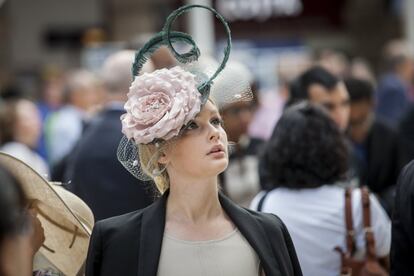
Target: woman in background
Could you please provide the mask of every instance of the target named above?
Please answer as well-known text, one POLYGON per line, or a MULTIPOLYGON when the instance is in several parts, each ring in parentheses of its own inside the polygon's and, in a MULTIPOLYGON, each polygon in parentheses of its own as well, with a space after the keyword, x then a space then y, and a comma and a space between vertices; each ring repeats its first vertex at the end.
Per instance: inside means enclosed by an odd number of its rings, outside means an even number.
POLYGON ((44 236, 40 222, 33 213, 28 212, 26 208, 28 202, 21 185, 3 166, 0 166, 0 275, 7 276, 27 276, 32 275, 33 261, 33 257, 40 247, 44 240, 44 236))
MULTIPOLYGON (((345 243, 346 231, 344 215, 345 205, 345 189, 335 183, 343 179, 348 169, 348 159, 346 146, 342 135, 337 127, 324 110, 314 105, 304 102, 287 109, 276 126, 262 156, 266 169, 270 172, 269 179, 272 186, 270 190, 259 193, 253 201, 251 207, 255 210, 277 214, 286 224, 292 237, 304 275, 326 276, 339 275, 341 267, 341 255, 333 249, 338 246, 346 253, 345 243)), ((371 213, 371 224, 376 243, 376 253, 379 258, 389 255, 391 234, 390 222, 388 217, 376 198, 372 195, 370 199, 371 213)), ((364 258, 365 243, 362 216, 361 191, 357 188, 352 194, 352 200, 356 251, 353 257, 364 258)))
POLYGON ((34 150, 37 145, 41 132, 41 120, 39 112, 34 103, 21 97, 20 99, 13 99, 2 102, 0 106, 0 150, 9 154, 21 160, 26 163, 34 169, 40 174, 49 178, 49 169, 47 164, 43 158, 34 150))

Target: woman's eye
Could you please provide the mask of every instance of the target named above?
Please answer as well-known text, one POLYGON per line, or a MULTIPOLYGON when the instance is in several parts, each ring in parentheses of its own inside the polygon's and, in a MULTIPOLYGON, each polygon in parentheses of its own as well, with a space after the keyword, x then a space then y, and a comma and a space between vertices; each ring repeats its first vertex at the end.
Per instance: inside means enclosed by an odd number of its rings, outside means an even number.
POLYGON ((195 129, 199 126, 193 121, 192 121, 188 123, 186 127, 187 130, 190 130, 195 129))
POLYGON ((216 118, 214 119, 210 122, 214 125, 223 125, 223 122, 220 118, 216 118))

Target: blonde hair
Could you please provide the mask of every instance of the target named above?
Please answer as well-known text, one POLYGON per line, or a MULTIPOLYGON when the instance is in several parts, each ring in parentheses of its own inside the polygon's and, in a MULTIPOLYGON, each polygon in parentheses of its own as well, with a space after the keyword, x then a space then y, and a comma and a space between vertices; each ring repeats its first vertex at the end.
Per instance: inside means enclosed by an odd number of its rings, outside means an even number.
POLYGON ((138 144, 140 164, 143 172, 152 178, 159 193, 162 194, 168 189, 170 185, 169 180, 168 174, 166 170, 158 161, 159 156, 162 151, 168 144, 164 142, 160 147, 156 147, 155 145, 151 144, 138 144), (160 173, 154 173, 158 171, 160 173))

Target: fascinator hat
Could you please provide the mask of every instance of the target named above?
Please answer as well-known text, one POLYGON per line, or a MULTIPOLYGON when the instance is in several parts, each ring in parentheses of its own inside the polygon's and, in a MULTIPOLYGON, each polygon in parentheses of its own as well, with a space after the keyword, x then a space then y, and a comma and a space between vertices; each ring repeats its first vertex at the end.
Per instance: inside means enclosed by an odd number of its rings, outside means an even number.
POLYGON ((221 103, 225 102, 230 103, 240 101, 252 100, 252 95, 248 80, 244 79, 232 79, 224 78, 227 83, 224 87, 236 89, 212 89, 215 84, 215 80, 224 69, 229 58, 231 47, 231 39, 229 26, 223 17, 211 7, 200 5, 188 5, 177 9, 170 14, 162 30, 152 38, 136 53, 132 68, 133 80, 127 95, 128 99, 124 106, 126 113, 121 116, 123 137, 118 148, 117 155, 119 160, 127 170, 137 178, 144 181, 152 179, 159 172, 155 171, 148 172, 148 166, 140 161, 139 144, 144 145, 151 144, 158 148, 164 143, 179 136, 186 128, 189 122, 194 119, 208 99, 221 103), (221 21, 225 29, 227 37, 227 43, 224 49, 224 56, 221 63, 217 63, 216 69, 212 70, 213 61, 207 65, 199 60, 201 52, 190 35, 183 32, 171 31, 171 26, 178 16, 195 8, 206 9, 214 14, 217 19, 221 21), (155 51, 162 46, 166 46, 175 58, 178 65, 172 68, 164 68, 148 73, 140 74, 142 67, 155 51), (190 47, 189 51, 181 54, 173 47, 177 42, 190 47))

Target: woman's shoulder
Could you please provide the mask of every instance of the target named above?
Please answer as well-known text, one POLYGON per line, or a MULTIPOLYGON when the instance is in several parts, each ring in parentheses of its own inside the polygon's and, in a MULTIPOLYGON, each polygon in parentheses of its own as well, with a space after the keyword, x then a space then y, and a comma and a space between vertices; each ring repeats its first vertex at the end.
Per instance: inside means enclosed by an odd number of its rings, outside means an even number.
POLYGON ((265 196, 265 202, 262 203, 264 210, 273 210, 277 204, 277 209, 283 208, 282 209, 288 208, 292 204, 296 205, 300 204, 313 205, 318 201, 322 200, 321 199, 334 202, 338 202, 344 195, 344 188, 339 187, 334 185, 324 185, 316 188, 300 189, 293 189, 285 187, 281 187, 268 191, 262 191, 258 193, 252 201, 250 205, 250 209, 256 210, 263 199, 265 196))
POLYGON ((145 209, 139 209, 134 211, 120 215, 115 216, 104 219, 99 221, 98 223, 106 225, 121 224, 125 223, 132 220, 136 219, 141 216, 145 209))
POLYGON ((109 231, 113 232, 114 231, 119 231, 131 224, 138 223, 141 219, 143 211, 144 210, 137 210, 132 212, 125 214, 120 215, 101 220, 97 222, 96 223, 94 229, 99 229, 100 233, 106 232, 109 231))
POLYGON ((255 211, 250 209, 244 208, 252 217, 258 224, 266 230, 266 232, 271 231, 286 231, 286 227, 282 220, 281 221, 280 217, 272 213, 267 213, 255 211))
POLYGON ((409 192, 414 193, 414 185, 410 184, 414 181, 412 181, 414 178, 414 160, 413 160, 403 167, 399 176, 398 185, 400 187, 404 187, 405 192, 409 192))
POLYGON ((112 217, 98 221, 95 225, 94 232, 99 232, 100 235, 112 235, 117 234, 134 229, 138 229, 137 226, 141 225, 143 216, 147 211, 153 204, 145 208, 117 216, 112 217))
POLYGON ((267 233, 270 230, 275 230, 279 231, 285 229, 285 226, 281 219, 276 215, 271 213, 266 213, 252 210, 252 206, 249 208, 247 208, 237 205, 224 197, 222 196, 224 205, 226 212, 230 212, 232 219, 239 218, 235 222, 237 226, 237 223, 242 224, 250 228, 258 229, 257 227, 264 229, 267 233))

